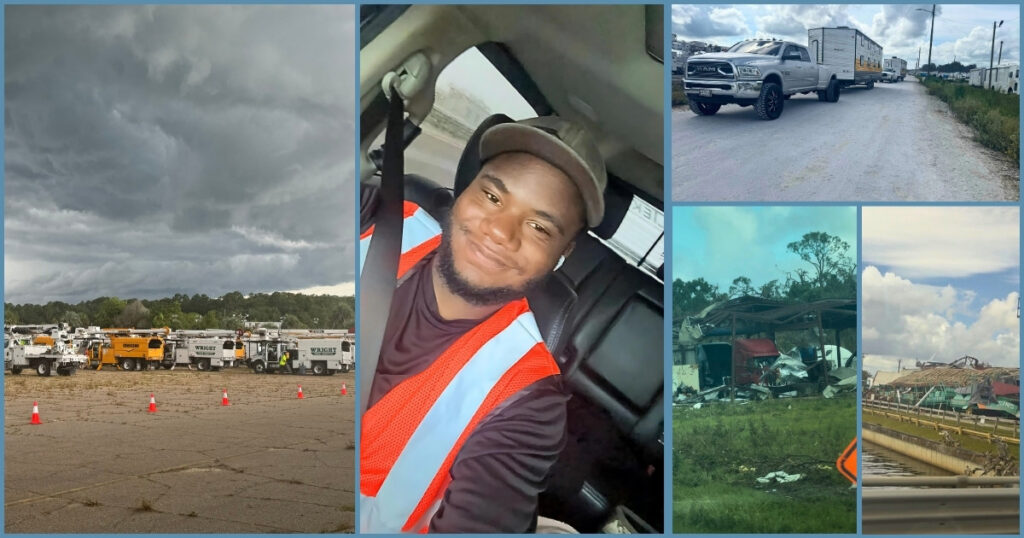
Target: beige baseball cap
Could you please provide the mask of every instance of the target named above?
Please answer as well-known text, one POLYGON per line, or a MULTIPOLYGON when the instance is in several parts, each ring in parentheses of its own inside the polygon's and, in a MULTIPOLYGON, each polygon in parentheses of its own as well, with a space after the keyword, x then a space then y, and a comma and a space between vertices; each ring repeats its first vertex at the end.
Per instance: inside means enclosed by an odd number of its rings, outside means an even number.
POLYGON ((607 183, 607 176, 604 161, 593 139, 582 126, 555 116, 544 116, 494 126, 484 132, 480 140, 480 158, 482 163, 497 155, 512 152, 525 152, 542 159, 559 169, 575 182, 584 200, 588 227, 593 228, 600 224, 604 215, 604 190, 607 183))

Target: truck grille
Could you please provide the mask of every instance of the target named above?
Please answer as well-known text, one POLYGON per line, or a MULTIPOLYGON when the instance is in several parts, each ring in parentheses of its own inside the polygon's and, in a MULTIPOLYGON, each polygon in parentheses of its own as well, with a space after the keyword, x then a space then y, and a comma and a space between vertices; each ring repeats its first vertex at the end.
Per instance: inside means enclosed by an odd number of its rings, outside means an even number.
POLYGON ((692 61, 687 63, 686 73, 687 78, 710 79, 722 79, 735 80, 735 75, 732 65, 727 62, 715 61, 692 61))

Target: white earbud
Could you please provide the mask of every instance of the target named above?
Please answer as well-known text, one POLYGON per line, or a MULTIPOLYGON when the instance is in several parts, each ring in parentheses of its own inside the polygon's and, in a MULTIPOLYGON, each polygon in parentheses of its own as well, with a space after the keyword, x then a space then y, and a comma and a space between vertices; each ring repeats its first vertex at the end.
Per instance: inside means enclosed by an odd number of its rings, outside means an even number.
POLYGON ((565 256, 564 255, 559 258, 558 262, 555 267, 554 270, 558 270, 563 264, 565 260, 565 256))

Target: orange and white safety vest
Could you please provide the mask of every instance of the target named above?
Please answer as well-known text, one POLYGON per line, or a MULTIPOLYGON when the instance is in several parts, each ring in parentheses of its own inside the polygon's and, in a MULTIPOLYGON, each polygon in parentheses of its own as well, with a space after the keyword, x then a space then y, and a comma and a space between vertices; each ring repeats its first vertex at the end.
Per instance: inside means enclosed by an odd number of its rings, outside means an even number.
MULTIPOLYGON (((430 521, 439 506, 450 481, 449 470, 464 443, 482 419, 510 397, 539 380, 560 372, 545 344, 525 298, 510 302, 458 339, 425 370, 402 381, 371 407, 362 417, 360 460, 360 533, 427 532, 430 521)), ((402 249, 398 273, 399 279, 441 242, 441 227, 423 210, 411 202, 405 202, 402 249)), ((361 267, 373 228, 361 236, 361 267)))

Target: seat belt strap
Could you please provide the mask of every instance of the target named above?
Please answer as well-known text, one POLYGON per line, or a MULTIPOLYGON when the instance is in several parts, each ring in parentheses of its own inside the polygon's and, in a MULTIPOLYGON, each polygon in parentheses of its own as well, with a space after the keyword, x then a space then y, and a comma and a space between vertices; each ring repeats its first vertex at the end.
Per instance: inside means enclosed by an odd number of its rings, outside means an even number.
POLYGON ((357 342, 359 375, 360 413, 365 413, 382 346, 382 341, 395 290, 402 239, 404 192, 404 110, 402 98, 392 84, 390 90, 390 102, 385 139, 379 203, 375 216, 375 227, 360 274, 360 328, 357 342))

